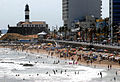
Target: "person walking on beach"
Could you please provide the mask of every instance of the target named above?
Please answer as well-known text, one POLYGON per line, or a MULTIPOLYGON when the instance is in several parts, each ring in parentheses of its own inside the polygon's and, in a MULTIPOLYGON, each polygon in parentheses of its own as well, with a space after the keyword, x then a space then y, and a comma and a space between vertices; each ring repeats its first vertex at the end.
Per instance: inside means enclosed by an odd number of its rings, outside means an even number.
POLYGON ((114 77, 114 80, 116 80, 116 77, 114 77))
POLYGON ((48 72, 45 73, 48 74, 48 72))
POLYGON ((79 70, 78 73, 79 75, 79 70))
POLYGON ((61 69, 61 73, 62 75, 62 71, 61 69))
POLYGON ((108 71, 109 69, 109 64, 108 66, 108 71))
POLYGON ((116 70, 116 77, 118 73, 117 72, 116 70))
POLYGON ((76 72, 75 70, 75 74, 76 76, 76 72))
POLYGON ((50 55, 50 51, 49 50, 48 55, 50 55))
POLYGON ((54 52, 52 52, 51 55, 52 57, 54 54, 54 52))
POLYGON ((66 70, 65 71, 66 73, 66 70))
POLYGON ((112 65, 110 65, 110 70, 112 67, 112 65))
POLYGON ((100 75, 102 79, 102 72, 100 72, 100 75))
POLYGON ((54 74, 56 74, 55 70, 53 70, 54 74))

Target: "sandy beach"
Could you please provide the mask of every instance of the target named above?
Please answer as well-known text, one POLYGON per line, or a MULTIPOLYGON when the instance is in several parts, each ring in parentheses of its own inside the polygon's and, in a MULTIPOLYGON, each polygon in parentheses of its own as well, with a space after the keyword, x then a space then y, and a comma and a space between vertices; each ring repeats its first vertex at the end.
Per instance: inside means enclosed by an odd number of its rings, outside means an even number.
MULTIPOLYGON (((37 48, 31 49, 33 48, 29 49, 27 47, 23 49, 22 47, 14 47, 7 46, 3 48, 3 47, 0 48, 1 56, 0 58, 2 58, 0 65, 1 77, 0 81, 2 82, 4 79, 3 80, 4 75, 3 71, 5 72, 5 82, 43 82, 43 81, 48 82, 69 82, 107 82, 115 82, 113 81, 119 82, 120 80, 118 77, 119 77, 120 73, 118 68, 117 65, 112 65, 112 68, 108 70, 107 68, 107 64, 103 64, 101 61, 101 64, 94 63, 91 65, 92 64, 87 64, 86 62, 81 60, 78 64, 71 64, 69 63, 74 61, 70 59, 73 57, 64 57, 60 58, 60 54, 55 51, 47 51, 44 49, 35 49, 37 48), (23 63, 28 63, 30 62, 32 64, 36 65, 32 67, 24 67, 18 64, 23 63), (102 78, 101 80, 101 75, 98 74, 101 72, 102 72, 102 78), (5 68, 5 70, 2 70, 1 69, 1 68, 5 68), (55 53, 52 55, 51 57, 51 53, 55 53), (116 76, 116 72, 117 70, 117 74, 116 76), (55 71, 56 69, 57 71, 57 72, 55 71), (59 64, 58 62, 59 60, 59 64), (7 63, 4 63, 5 62, 7 63)), ((77 56, 74 56, 74 59, 75 57, 77 60, 77 56)))
MULTIPOLYGON (((91 63, 92 62, 87 62, 82 56, 80 60, 79 57, 79 55, 75 55, 67 57, 68 56, 61 57, 61 56, 57 49, 53 50, 46 50, 44 47, 38 48, 38 45, 35 45, 31 46, 28 44, 29 45, 17 46, 0 46, 0 49, 11 49, 14 54, 15 52, 19 54, 24 53, 24 55, 28 54, 32 54, 27 56, 30 56, 29 57, 33 55, 33 59, 35 55, 35 60, 34 58, 31 62, 31 58, 30 61, 26 55, 26 57, 20 57, 20 59, 23 58, 26 60, 23 62, 28 62, 28 63, 32 62, 36 63, 37 67, 41 69, 41 64, 44 68, 45 69, 49 67, 50 68, 48 62, 51 64, 52 64, 53 68, 50 69, 54 71, 53 72, 53 73, 50 73, 50 75, 54 73, 54 75, 47 77, 44 74, 48 73, 41 73, 40 71, 39 75, 42 75, 44 79, 38 79, 38 77, 36 77, 36 74, 32 74, 34 79, 35 79, 34 81, 31 79, 30 78, 29 74, 25 72, 25 74, 20 72, 18 72, 22 75, 19 79, 15 79, 13 76, 16 74, 8 75, 8 74, 5 76, 10 76, 13 78, 8 78, 6 79, 10 81, 5 81, 7 82, 11 81, 10 82, 14 81, 16 82, 20 82, 24 80, 24 76, 28 78, 25 78, 25 82, 41 82, 44 81, 45 77, 46 77, 46 81, 47 82, 51 81, 52 82, 67 82, 65 81, 72 82, 72 81, 79 82, 91 82, 92 79, 92 82, 107 82, 105 81, 111 82, 115 82, 113 81, 119 82, 120 80, 118 77, 119 77, 120 73, 120 69, 118 62, 108 61, 110 60, 104 60, 100 62, 99 63, 99 59, 91 63), (54 72, 55 69, 59 70, 61 69, 65 71, 64 69, 66 69, 70 71, 71 73, 67 75, 65 74, 66 77, 64 78, 58 75, 56 77, 56 72, 54 72), (79 75, 80 70, 83 70, 86 69, 85 76, 83 74, 82 78, 76 79, 80 76, 79 75), (64 66, 61 68, 55 68, 57 67, 55 66, 60 64, 64 66), (57 78, 59 76, 61 80, 61 81, 56 80, 58 79, 53 78, 53 76, 57 78), (73 77, 74 74, 78 74, 77 76, 73 77), (42 57, 42 61, 40 60, 39 61, 39 57, 41 59, 42 57), (43 60, 44 58, 46 59, 47 57, 47 61, 45 60, 43 60), (100 72, 102 72, 102 76, 100 75, 100 72), (68 80, 68 78, 69 76, 69 79, 73 79, 72 80, 68 80), (92 73, 93 77, 90 77, 92 73), (54 79, 52 80, 48 79, 50 78, 54 79), (78 63, 73 63, 73 62, 77 62, 78 63), (69 69, 73 69, 74 70, 69 70, 69 69), (90 71, 90 75, 88 74, 90 71), (61 62, 63 63, 58 63, 61 62), (68 67, 65 66, 67 65, 68 67), (94 74, 93 72, 94 69, 94 74), (64 64, 63 62, 64 60, 64 64), (109 64, 109 68, 108 66, 109 64), (111 64, 111 68, 110 66, 111 64), (102 77, 102 79, 100 78, 102 77), (87 75, 89 76, 86 76, 87 75)), ((77 51, 77 54, 81 54, 86 53, 86 51, 77 51)), ((18 68, 11 68, 12 70, 17 69, 25 69, 19 66, 18 68)), ((31 71, 31 69, 33 70, 35 68, 30 68, 31 71)), ((102 54, 101 52, 97 54, 102 54)), ((5 79, 1 79, 0 81, 3 80, 5 79)), ((48 68, 47 70, 49 71, 48 68)), ((17 71, 16 73, 18 74, 17 71)), ((37 70, 36 72, 38 72, 37 70)))
MULTIPOLYGON (((42 48, 40 49, 32 48, 28 49, 29 45, 27 46, 23 49, 23 46, 17 47, 12 47, 14 46, 10 47, 12 46, 6 46, 6 48, 10 48, 15 49, 19 51, 23 51, 31 53, 35 53, 38 54, 39 53, 47 55, 52 55, 50 54, 53 53, 52 56, 58 57, 59 58, 63 60, 69 59, 67 60, 72 60, 72 58, 76 61, 78 62, 78 64, 89 66, 105 67, 106 68, 109 66, 107 65, 112 65, 112 68, 117 68, 115 69, 120 68, 120 66, 118 62, 108 61, 110 60, 104 60, 100 62, 98 61, 100 60, 98 60, 94 62, 93 61, 91 65, 90 61, 88 64, 87 61, 85 61, 82 57, 80 60, 76 60, 78 59, 78 56, 76 55, 74 55, 70 57, 60 57, 60 53, 57 53, 57 50, 53 50, 55 51, 51 50, 47 51, 47 50, 42 48)), ((86 52, 84 51, 77 51, 78 54, 82 54, 86 52)), ((1 48, 5 48, 2 46, 0 46, 1 48)), ((102 54, 101 52, 100 54, 102 54)))

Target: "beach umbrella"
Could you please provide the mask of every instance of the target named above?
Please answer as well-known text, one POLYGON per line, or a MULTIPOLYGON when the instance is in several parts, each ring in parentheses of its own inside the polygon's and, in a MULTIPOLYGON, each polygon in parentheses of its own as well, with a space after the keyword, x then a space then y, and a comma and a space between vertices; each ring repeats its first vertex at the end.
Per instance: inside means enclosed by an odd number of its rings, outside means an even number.
POLYGON ((72 48, 72 51, 76 51, 76 49, 74 48, 72 48))
POLYGON ((80 50, 83 50, 83 47, 80 47, 80 50))
POLYGON ((114 56, 110 56, 109 58, 114 58, 114 56))
POLYGON ((103 52, 105 50, 101 49, 97 49, 99 50, 96 50, 96 52, 103 52))
POLYGON ((55 47, 51 47, 51 50, 55 50, 55 47))
POLYGON ((105 49, 104 51, 106 52, 109 51, 105 49))
POLYGON ((48 43, 48 45, 52 45, 52 43, 48 43))
POLYGON ((77 52, 74 52, 75 55, 77 52))
POLYGON ((110 56, 114 56, 114 54, 110 54, 110 56))
POLYGON ((120 60, 120 57, 115 57, 115 60, 120 60))
POLYGON ((67 50, 64 50, 64 52, 67 52, 67 50))

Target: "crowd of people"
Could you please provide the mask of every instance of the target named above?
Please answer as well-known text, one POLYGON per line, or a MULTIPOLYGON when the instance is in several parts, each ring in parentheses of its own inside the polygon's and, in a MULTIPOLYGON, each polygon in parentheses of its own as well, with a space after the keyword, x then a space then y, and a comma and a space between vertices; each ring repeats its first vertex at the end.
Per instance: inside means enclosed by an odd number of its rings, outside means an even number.
MULTIPOLYGON (((94 50, 96 49, 92 50, 91 48, 91 50, 86 48, 86 49, 83 47, 75 47, 67 45, 68 46, 63 45, 59 45, 55 46, 57 45, 50 43, 43 43, 39 44, 33 44, 35 45, 31 44, 33 45, 29 44, 25 44, 20 46, 7 46, 10 48, 14 50, 18 50, 23 51, 34 53, 44 53, 48 55, 50 55, 46 57, 50 58, 48 57, 51 56, 51 57, 54 56, 58 57, 62 59, 68 59, 74 61, 72 62, 67 63, 70 64, 78 64, 91 65, 95 67, 99 64, 99 65, 103 65, 104 67, 104 65, 109 69, 107 70, 111 70, 114 65, 117 65, 119 68, 120 62, 119 54, 120 56, 120 54, 116 52, 117 53, 109 53, 108 50, 100 51, 94 50)), ((53 72, 53 74, 57 74, 58 72, 58 70, 52 70, 53 72)), ((53 64, 58 64, 60 63, 59 59, 58 61, 54 61, 53 64)), ((67 70, 62 70, 58 73, 66 73, 67 70)), ((102 72, 98 73, 98 76, 99 74, 102 79, 103 75, 102 72)), ((79 71, 75 71, 75 74, 79 74, 79 71)), ((50 77, 50 73, 49 72, 46 72, 47 75, 48 73, 50 77)), ((118 75, 118 74, 117 70, 115 74, 118 75)), ((114 77, 114 80, 116 80, 116 77, 114 77)), ((39 76, 39 74, 36 75, 39 76)), ((20 75, 15 75, 18 76, 20 75)))
POLYGON ((93 49, 82 47, 83 46, 78 47, 74 47, 69 45, 65 46, 67 45, 57 45, 56 47, 56 44, 48 43, 42 43, 40 44, 24 44, 20 46, 11 47, 13 48, 11 49, 15 49, 28 52, 28 51, 30 52, 34 51, 32 52, 41 53, 45 53, 52 56, 56 56, 62 58, 62 59, 66 59, 73 60, 73 64, 86 63, 87 65, 92 64, 90 65, 95 64, 105 64, 106 66, 110 64, 112 65, 116 65, 119 66, 120 64, 120 53, 115 51, 112 53, 105 49, 97 49, 91 48, 93 49))

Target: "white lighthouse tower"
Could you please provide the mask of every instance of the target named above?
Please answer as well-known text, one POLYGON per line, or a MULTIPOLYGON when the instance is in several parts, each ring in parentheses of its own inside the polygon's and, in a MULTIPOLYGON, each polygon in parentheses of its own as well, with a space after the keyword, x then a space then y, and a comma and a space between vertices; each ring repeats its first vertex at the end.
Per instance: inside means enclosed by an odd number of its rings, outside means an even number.
POLYGON ((26 4, 25 9, 25 22, 29 22, 29 11, 30 13, 29 9, 29 6, 30 5, 26 4))

